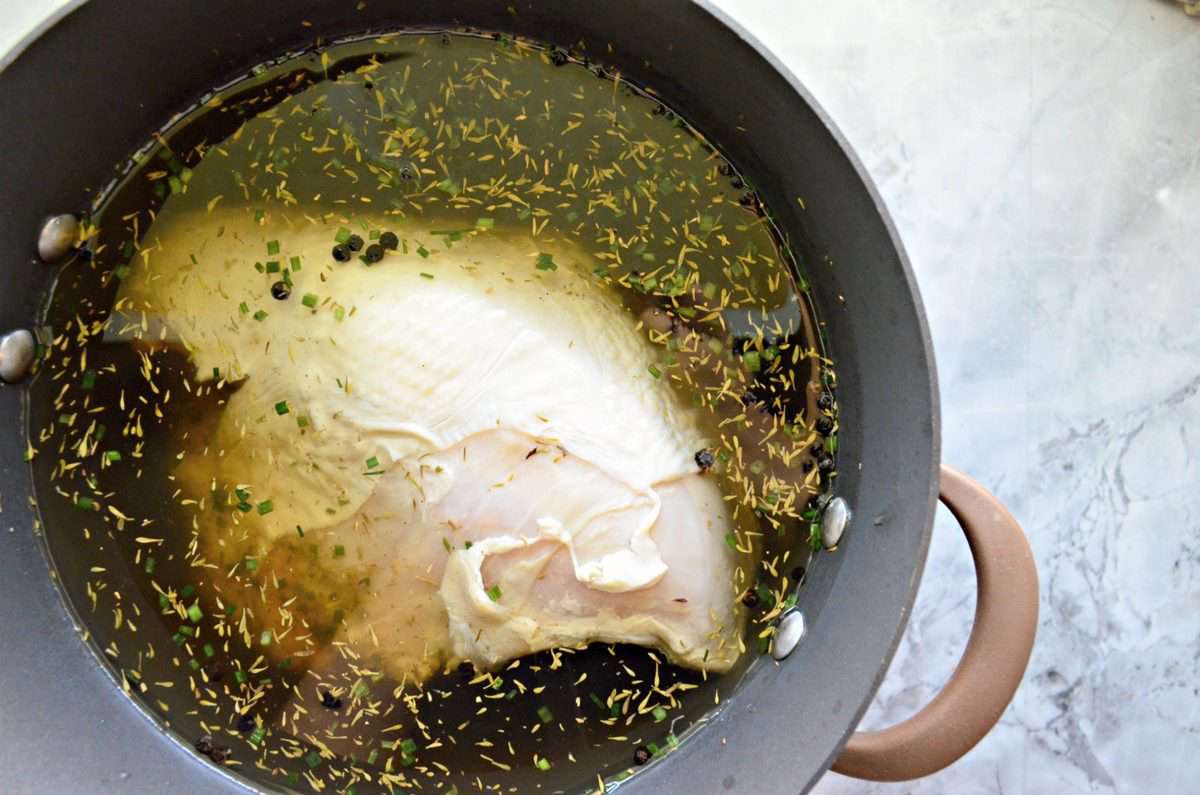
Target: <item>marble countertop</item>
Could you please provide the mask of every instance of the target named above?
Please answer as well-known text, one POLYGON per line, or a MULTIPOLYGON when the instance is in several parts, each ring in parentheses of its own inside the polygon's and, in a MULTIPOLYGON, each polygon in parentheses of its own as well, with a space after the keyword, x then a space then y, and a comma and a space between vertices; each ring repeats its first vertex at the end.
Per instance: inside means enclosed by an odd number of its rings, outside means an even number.
MULTIPOLYGON (((922 290, 938 358, 943 410, 944 459, 991 487, 1026 526, 1039 564, 1043 589, 1039 637, 1025 682, 997 728, 961 761, 935 776, 907 784, 870 785, 829 774, 816 793, 1195 793, 1187 749, 1200 747, 1200 280, 1200 24, 1168 0, 997 0, 981 4, 948 0, 801 2, 794 0, 714 0, 781 56, 836 120, 878 184, 905 242, 922 290)), ((974 607, 974 575, 966 545, 944 509, 936 526, 930 559, 906 637, 863 727, 876 728, 898 721, 929 700, 953 669, 968 634, 974 607)), ((0 53, 62 0, 0 0, 0 53)))

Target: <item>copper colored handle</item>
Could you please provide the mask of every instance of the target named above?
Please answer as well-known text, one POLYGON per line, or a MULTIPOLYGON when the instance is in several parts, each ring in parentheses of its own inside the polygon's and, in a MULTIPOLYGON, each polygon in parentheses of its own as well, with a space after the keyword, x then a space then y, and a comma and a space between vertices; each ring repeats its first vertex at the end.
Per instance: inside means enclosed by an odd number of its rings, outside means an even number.
POLYGON ((940 497, 962 526, 975 562, 978 595, 974 623, 963 657, 942 691, 922 710, 904 722, 880 731, 854 733, 832 769, 847 776, 878 781, 904 781, 932 774, 962 757, 997 723, 1021 681, 1032 650, 1038 618, 1038 582, 1034 560, 1026 538, 1013 516, 981 484, 946 466, 941 467, 940 497))

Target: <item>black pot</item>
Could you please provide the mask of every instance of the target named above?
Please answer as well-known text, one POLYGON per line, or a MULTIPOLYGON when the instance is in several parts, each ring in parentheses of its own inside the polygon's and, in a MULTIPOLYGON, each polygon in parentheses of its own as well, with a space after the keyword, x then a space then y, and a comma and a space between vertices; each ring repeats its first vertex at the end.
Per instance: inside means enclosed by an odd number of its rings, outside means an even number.
MULTIPOLYGON (((582 0, 410 0, 406 2, 309 0, 275 3, 98 0, 65 12, 30 40, 0 74, 0 193, 0 251, 6 252, 0 331, 32 327, 56 272, 36 258, 37 230, 48 215, 82 210, 126 158, 171 116, 256 63, 321 38, 414 26, 499 30, 566 46, 582 41, 633 81, 654 87, 753 180, 805 263, 838 370, 842 416, 839 491, 856 516, 839 550, 815 567, 803 597, 809 635, 786 661, 760 663, 697 736, 623 785, 622 792, 803 792, 830 767, 862 778, 897 779, 926 775, 964 754, 996 722, 1025 670, 1036 624, 1037 586, 1032 557, 1016 523, 976 483, 939 468, 939 421, 933 356, 916 288, 898 236, 860 164, 816 102, 777 61, 717 11, 685 0, 611 0, 602 6, 582 0), (852 734, 893 656, 915 596, 927 552, 939 482, 942 495, 963 524, 976 559, 980 589, 976 627, 955 678, 925 711, 899 727, 864 736, 852 734)), ((119 676, 85 639, 55 580, 80 568, 69 546, 56 543, 51 561, 26 495, 31 494, 30 468, 22 459, 25 392, 18 385, 0 388, 0 413, 11 436, 0 452, 4 499, 0 591, 0 755, 8 791, 233 792, 257 786, 232 768, 216 768, 120 688, 119 676)))

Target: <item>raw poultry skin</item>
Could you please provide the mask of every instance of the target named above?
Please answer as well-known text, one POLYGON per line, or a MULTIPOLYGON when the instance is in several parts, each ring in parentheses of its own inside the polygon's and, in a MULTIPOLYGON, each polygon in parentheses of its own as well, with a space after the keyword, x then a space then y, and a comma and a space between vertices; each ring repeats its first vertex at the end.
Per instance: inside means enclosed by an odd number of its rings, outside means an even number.
MULTIPOLYGON (((732 571, 741 562, 724 541, 732 523, 712 476, 698 473, 693 454, 707 444, 700 418, 649 372, 655 354, 627 312, 591 278, 589 257, 574 247, 495 232, 472 236, 427 258, 397 252, 375 266, 333 263, 329 255, 334 228, 297 216, 259 225, 246 210, 158 219, 144 269, 121 290, 119 313, 188 347, 200 381, 215 371, 240 384, 219 416, 208 455, 189 455, 179 474, 193 494, 239 487, 274 506, 270 514, 245 513, 236 528, 200 528, 201 551, 221 569, 249 552, 263 555, 272 577, 313 578, 329 590, 354 591, 335 615, 332 638, 369 651, 392 676, 421 679, 461 659, 488 669, 532 651, 602 640, 660 647, 679 665, 726 671, 738 657, 743 616, 732 589, 732 571), (272 238, 305 263, 287 301, 274 301, 253 264, 272 238), (552 255, 556 269, 537 269, 538 254, 552 255), (269 312, 262 321, 247 316, 242 304, 269 312), (287 416, 272 410, 282 399, 289 405, 287 416), (299 298, 316 294, 313 308, 299 298)), ((285 610, 260 588, 262 618, 281 612, 290 623, 278 650, 301 657, 319 652, 316 614, 305 617, 303 601, 285 610)), ((387 219, 375 219, 372 228, 396 228, 387 219)))

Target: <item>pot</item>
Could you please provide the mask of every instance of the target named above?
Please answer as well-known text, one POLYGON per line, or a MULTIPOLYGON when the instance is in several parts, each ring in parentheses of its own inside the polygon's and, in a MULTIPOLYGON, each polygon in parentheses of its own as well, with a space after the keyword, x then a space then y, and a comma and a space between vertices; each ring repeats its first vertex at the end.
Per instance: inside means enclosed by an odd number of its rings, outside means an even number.
MULTIPOLYGON (((195 3, 107 0, 65 9, 12 56, 0 75, 0 134, 9 155, 0 159, 0 250, 7 252, 0 331, 31 329, 57 270, 38 259, 36 242, 45 217, 85 209, 91 196, 154 131, 206 92, 278 53, 364 31, 418 27, 494 29, 568 47, 582 41, 635 82, 652 87, 713 141, 755 184, 805 264, 838 371, 842 425, 838 490, 855 517, 836 554, 823 555, 802 592, 807 636, 786 660, 755 665, 722 707, 680 748, 620 785, 623 791, 669 793, 719 792, 790 793, 807 790, 828 769, 867 779, 902 780, 930 774, 965 754, 996 722, 1018 686, 1030 653, 1037 620, 1037 579, 1030 550, 1016 522, 978 483, 939 465, 939 414, 933 355, 916 287, 898 235, 861 165, 815 99, 766 51, 718 11, 686 0, 609 0, 602 13, 584 0, 489 2, 474 0, 347 3, 322 0, 253 4, 224 0, 195 3), (975 625, 961 662, 945 689, 914 718, 882 732, 853 732, 891 661, 917 592, 939 495, 960 521, 976 563, 978 596, 975 625)), ((21 435, 30 408, 21 385, 0 388, 0 413, 11 440, 0 448, 5 500, 0 612, 0 754, 10 791, 234 792, 258 789, 251 767, 217 767, 190 750, 196 729, 178 707, 170 722, 124 692, 119 674, 84 635, 72 584, 82 580, 84 562, 77 545, 41 530, 21 435)), ((22 342, 13 336, 0 355, 10 367, 22 342)))

